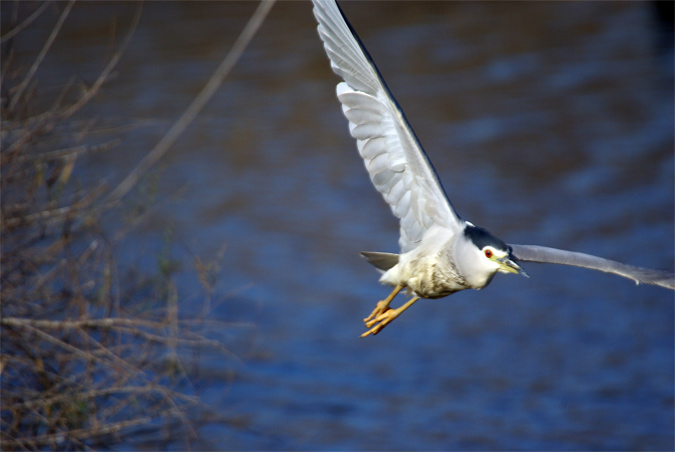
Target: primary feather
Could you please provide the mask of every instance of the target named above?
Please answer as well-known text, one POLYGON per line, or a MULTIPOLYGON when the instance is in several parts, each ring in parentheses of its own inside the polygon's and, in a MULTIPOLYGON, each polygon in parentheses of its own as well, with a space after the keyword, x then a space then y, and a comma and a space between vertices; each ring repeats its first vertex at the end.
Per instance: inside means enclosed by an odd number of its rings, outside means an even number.
POLYGON ((400 238, 399 243, 402 253, 410 251, 420 243, 424 234, 434 223, 458 232, 463 228, 463 223, 450 204, 433 168, 399 106, 389 91, 372 60, 335 2, 314 1, 314 13, 319 23, 318 31, 330 60, 333 71, 345 80, 337 85, 337 95, 349 124, 351 134, 357 141, 358 150, 364 161, 372 182, 390 206, 394 215, 400 219, 400 238))
POLYGON ((675 275, 669 272, 650 269, 623 264, 618 262, 583 253, 567 251, 553 248, 531 245, 511 245, 512 253, 516 260, 543 263, 549 263, 581 267, 619 275, 633 280, 637 283, 651 284, 675 290, 675 275))

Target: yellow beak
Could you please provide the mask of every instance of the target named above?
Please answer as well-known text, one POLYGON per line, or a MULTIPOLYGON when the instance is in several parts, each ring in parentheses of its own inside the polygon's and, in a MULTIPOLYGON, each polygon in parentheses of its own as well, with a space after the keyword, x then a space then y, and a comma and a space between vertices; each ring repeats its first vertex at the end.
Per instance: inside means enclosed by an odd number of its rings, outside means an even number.
POLYGON ((520 274, 526 277, 529 277, 525 271, 518 265, 506 256, 498 259, 492 259, 500 265, 500 269, 499 270, 503 272, 508 273, 520 274))

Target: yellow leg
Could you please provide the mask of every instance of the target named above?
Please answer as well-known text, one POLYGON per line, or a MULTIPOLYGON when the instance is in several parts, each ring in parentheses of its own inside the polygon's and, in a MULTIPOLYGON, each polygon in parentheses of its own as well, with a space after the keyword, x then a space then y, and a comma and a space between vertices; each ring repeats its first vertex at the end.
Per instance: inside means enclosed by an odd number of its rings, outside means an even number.
POLYGON ((364 322, 368 322, 370 320, 382 314, 389 309, 389 305, 394 298, 404 287, 399 285, 395 287, 395 288, 386 299, 382 300, 377 303, 376 307, 368 317, 364 319, 364 322))
POLYGON ((417 301, 420 297, 414 297, 397 309, 389 309, 379 315, 370 321, 366 322, 366 326, 369 328, 373 326, 371 329, 361 335, 361 337, 365 337, 371 334, 375 335, 379 333, 383 328, 397 317, 404 311, 417 301))

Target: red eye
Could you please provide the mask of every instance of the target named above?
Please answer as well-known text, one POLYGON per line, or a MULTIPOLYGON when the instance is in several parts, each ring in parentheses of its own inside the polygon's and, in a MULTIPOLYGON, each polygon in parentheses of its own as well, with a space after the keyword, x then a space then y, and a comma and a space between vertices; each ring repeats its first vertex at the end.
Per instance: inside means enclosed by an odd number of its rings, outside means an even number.
POLYGON ((484 253, 487 258, 491 258, 493 256, 493 252, 489 249, 486 249, 484 252, 484 253))

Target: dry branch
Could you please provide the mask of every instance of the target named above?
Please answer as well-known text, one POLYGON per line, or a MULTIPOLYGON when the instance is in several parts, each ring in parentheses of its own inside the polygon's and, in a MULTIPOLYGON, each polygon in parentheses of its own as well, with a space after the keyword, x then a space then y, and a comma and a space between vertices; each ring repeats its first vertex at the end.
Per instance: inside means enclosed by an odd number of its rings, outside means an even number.
MULTIPOLYGON (((181 298, 170 267, 159 275, 132 272, 129 280, 123 278, 114 254, 129 231, 146 218, 152 207, 145 207, 118 230, 106 232, 106 215, 124 216, 125 206, 118 200, 136 186, 147 169, 161 157, 209 99, 235 64, 271 7, 273 2, 262 2, 240 36, 202 91, 143 162, 106 197, 107 185, 100 183, 79 186, 77 159, 85 153, 107 152, 119 143, 120 128, 97 129, 98 121, 75 117, 111 77, 139 22, 141 11, 139 7, 122 41, 93 84, 70 105, 63 104, 75 82, 69 83, 45 111, 34 111, 33 78, 63 27, 75 1, 71 0, 64 6, 49 36, 29 68, 23 72, 3 67, 2 90, 10 95, 2 112, 0 151, 2 197, 0 201, 1 280, 0 285, 0 375, 1 387, 0 448, 4 450, 74 449, 89 450, 142 426, 145 432, 169 424, 172 432, 185 438, 196 436, 190 421, 190 411, 205 408, 190 380, 186 356, 198 358, 204 350, 215 351, 235 366, 240 359, 218 338, 223 329, 253 325, 221 322, 204 318, 181 318, 178 307, 181 298), (88 142, 95 134, 98 142, 88 142)), ((194 258, 193 263, 205 290, 203 316, 208 312, 219 267, 194 258)), ((3 41, 17 40, 50 2, 46 2, 3 37, 3 41)))

